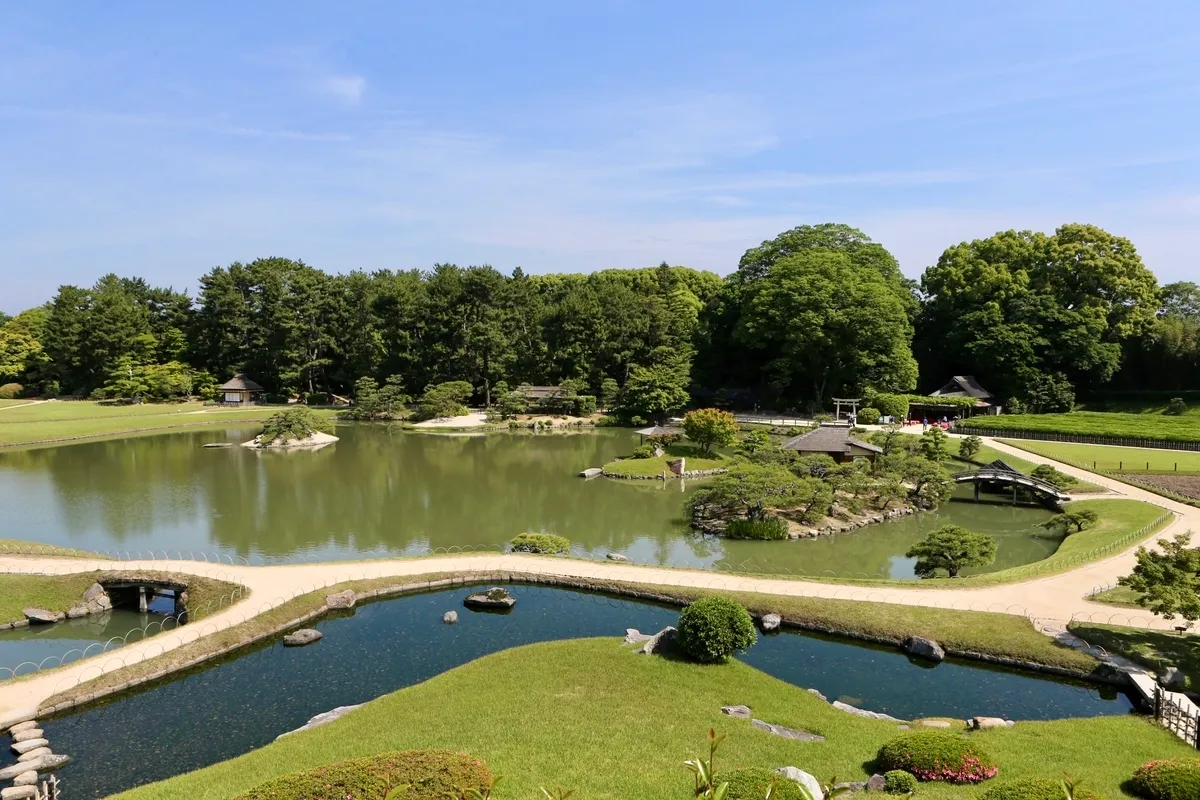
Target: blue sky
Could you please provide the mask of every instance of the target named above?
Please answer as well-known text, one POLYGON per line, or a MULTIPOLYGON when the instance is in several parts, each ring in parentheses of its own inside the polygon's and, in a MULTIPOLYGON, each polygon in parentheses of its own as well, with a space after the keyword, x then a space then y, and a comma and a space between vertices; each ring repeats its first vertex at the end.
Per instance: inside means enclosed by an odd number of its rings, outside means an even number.
POLYGON ((1092 222, 1131 239, 1163 282, 1200 276, 1200 5, 1193 2, 847 3, 783 2, 298 2, 6 3, 0 9, 0 307, 11 313, 49 298, 61 283, 89 284, 107 270, 193 290, 198 276, 215 265, 273 255, 299 258, 327 270, 428 267, 439 261, 539 272, 644 266, 666 261, 728 273, 744 250, 796 224, 838 221, 854 224, 891 249, 914 277, 950 244, 1014 227, 1049 230, 1065 222, 1092 222))

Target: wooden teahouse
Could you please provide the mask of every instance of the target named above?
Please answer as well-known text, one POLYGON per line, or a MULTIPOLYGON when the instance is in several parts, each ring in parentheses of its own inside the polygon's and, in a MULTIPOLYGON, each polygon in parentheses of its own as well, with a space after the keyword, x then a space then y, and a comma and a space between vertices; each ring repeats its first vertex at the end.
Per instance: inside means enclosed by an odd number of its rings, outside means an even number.
POLYGON ((850 427, 846 425, 823 425, 804 434, 794 437, 783 444, 782 449, 795 451, 805 456, 821 453, 831 456, 835 462, 842 463, 861 457, 873 462, 883 451, 878 446, 853 438, 850 427))
POLYGON ((243 373, 239 373, 218 388, 220 402, 228 404, 249 404, 260 401, 265 390, 262 386, 249 378, 243 373))

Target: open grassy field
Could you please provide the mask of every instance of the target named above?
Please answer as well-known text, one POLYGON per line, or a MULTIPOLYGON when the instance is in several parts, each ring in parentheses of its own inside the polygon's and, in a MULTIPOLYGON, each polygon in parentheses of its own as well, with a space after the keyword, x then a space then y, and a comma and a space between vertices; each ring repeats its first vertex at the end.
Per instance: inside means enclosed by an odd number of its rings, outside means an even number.
POLYGON ((1200 474, 1200 452, 1163 449, 1120 447, 1101 445, 1025 440, 1007 440, 1006 443, 1051 458, 1093 469, 1130 473, 1148 472, 1155 473, 1185 473, 1200 474))
MULTIPOLYGON (((484 761, 502 779, 493 795, 499 800, 541 797, 540 787, 564 787, 589 800, 690 798, 693 786, 682 761, 702 755, 705 732, 711 727, 730 736, 717 753, 717 772, 748 766, 797 766, 824 779, 863 780, 879 747, 900 733, 895 723, 860 718, 835 709, 804 690, 737 662, 705 667, 677 660, 634 655, 614 638, 536 644, 491 655, 380 699, 334 723, 285 738, 239 758, 115 796, 124 800, 225 800, 280 774, 389 750, 441 748, 467 753, 484 761), (748 720, 722 716, 721 705, 748 704, 758 719, 825 735, 826 742, 804 743, 786 740, 754 728, 748 720)), ((1001 779, 1030 775, 1059 776, 1064 769, 1086 778, 1088 789, 1120 797, 1118 786, 1142 763, 1153 758, 1192 756, 1195 752, 1146 719, 1128 716, 1045 722, 1020 722, 1014 727, 969 735, 998 761, 1001 779)), ((929 782, 921 785, 920 797, 969 799, 977 790, 929 782)))
POLYGON ((1062 414, 980 416, 963 422, 958 431, 1000 436, 1009 435, 1019 436, 1019 432, 1128 439, 1138 442, 1200 442, 1200 416, 1195 415, 1182 417, 1155 415, 1085 412, 1062 414))
MULTIPOLYGON (((958 456, 962 438, 949 438, 947 442, 949 450, 954 456, 957 468, 970 469, 987 465, 997 460, 1001 460, 1023 473, 1030 474, 1039 465, 1035 463, 1010 454, 1000 452, 984 444, 976 455, 969 461, 958 456)), ((1104 488, 1089 482, 1081 480, 1067 488, 1067 491, 1073 494, 1081 494, 1103 492, 1104 488)))
MULTIPOLYGON (((18 408, 11 408, 0 412, 0 447, 31 445, 138 432, 219 425, 234 425, 265 420, 282 407, 276 406, 257 406, 245 410, 208 407, 198 403, 148 404, 123 406, 84 401, 54 401, 18 408)), ((316 410, 321 415, 332 416, 335 412, 328 410, 316 410)))
POLYGON ((686 471, 706 470, 727 467, 728 459, 717 453, 702 454, 698 447, 678 444, 669 445, 664 456, 644 459, 627 458, 605 464, 603 468, 606 472, 618 475, 638 477, 647 477, 658 476, 668 471, 667 462, 680 457, 686 458, 686 471))
POLYGON ((1190 688, 1200 687, 1200 638, 1192 634, 1185 635, 1096 623, 1074 623, 1069 626, 1071 631, 1093 645, 1100 645, 1110 652, 1121 655, 1155 670, 1159 670, 1174 665, 1188 676, 1190 688))

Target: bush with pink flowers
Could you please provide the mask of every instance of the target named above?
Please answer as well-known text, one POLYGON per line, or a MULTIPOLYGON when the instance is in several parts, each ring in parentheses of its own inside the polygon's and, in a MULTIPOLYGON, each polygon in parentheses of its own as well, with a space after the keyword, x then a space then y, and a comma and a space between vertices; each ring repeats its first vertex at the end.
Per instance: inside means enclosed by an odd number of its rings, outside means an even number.
POLYGON ((983 750, 963 736, 940 732, 915 732, 902 735, 888 742, 880 749, 877 759, 877 767, 883 770, 905 770, 923 781, 936 781, 960 784, 977 783, 995 776, 998 771, 997 765, 983 750))

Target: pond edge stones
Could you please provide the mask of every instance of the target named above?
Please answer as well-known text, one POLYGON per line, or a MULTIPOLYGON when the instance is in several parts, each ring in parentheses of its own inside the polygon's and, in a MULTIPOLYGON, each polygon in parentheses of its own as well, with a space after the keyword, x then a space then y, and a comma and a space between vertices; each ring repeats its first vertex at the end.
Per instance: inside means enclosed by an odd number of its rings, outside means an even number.
POLYGON ((945 658, 945 650, 938 642, 924 637, 916 636, 909 636, 904 643, 904 649, 908 654, 936 662, 942 662, 945 658))
POLYGON ((489 610, 509 610, 516 604, 516 599, 505 589, 501 587, 493 587, 485 591, 473 593, 467 596, 463 602, 467 608, 489 610))
POLYGON ((357 594, 352 590, 348 589, 341 592, 331 594, 326 596, 326 604, 327 608, 332 610, 343 609, 351 609, 355 607, 357 600, 357 594))

